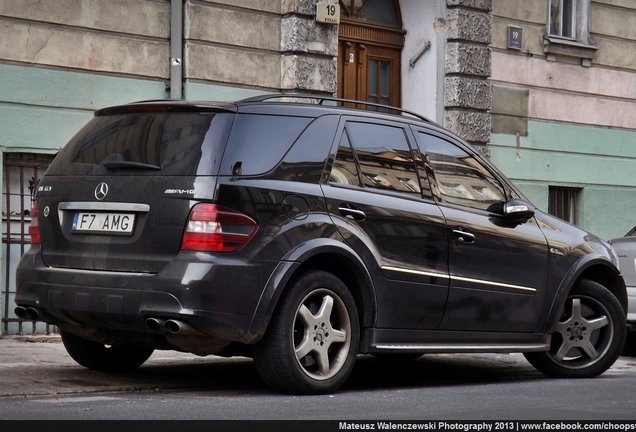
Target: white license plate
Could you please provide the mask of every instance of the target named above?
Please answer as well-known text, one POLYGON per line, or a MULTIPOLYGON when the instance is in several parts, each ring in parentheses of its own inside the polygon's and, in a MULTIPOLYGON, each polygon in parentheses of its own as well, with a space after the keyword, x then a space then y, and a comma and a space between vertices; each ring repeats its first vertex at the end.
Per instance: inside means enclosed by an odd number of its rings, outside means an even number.
POLYGON ((135 218, 135 213, 109 213, 77 212, 76 211, 71 228, 72 232, 81 233, 128 234, 132 234, 135 218))

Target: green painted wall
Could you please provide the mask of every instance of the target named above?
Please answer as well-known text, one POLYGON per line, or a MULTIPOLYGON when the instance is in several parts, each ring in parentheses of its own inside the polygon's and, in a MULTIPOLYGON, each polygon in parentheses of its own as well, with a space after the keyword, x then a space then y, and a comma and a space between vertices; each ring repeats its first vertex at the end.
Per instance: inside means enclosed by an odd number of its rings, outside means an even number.
MULTIPOLYGON (((58 150, 92 117, 94 110, 104 107, 142 100, 157 99, 167 99, 169 95, 164 81, 157 81, 30 67, 0 64, 0 151, 54 152, 58 150)), ((190 100, 205 100, 232 101, 267 93, 261 90, 187 82, 184 85, 184 98, 190 100)))
POLYGON ((0 64, 0 151, 25 151, 54 152, 64 145, 77 130, 91 118, 94 110, 107 106, 126 103, 138 100, 163 99, 168 97, 164 81, 155 81, 49 69, 0 64))
POLYGON ((577 205, 578 225, 606 239, 622 236, 636 224, 636 132, 613 129, 528 121, 528 136, 496 134, 491 135, 491 159, 522 191, 535 205, 546 211, 548 206, 548 186, 556 186, 582 188, 577 205))

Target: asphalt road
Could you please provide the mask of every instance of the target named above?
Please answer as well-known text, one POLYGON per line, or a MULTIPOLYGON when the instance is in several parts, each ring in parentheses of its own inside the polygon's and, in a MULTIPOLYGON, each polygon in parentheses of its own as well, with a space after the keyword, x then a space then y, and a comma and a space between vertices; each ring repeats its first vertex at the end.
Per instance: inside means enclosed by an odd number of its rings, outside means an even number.
POLYGON ((547 378, 533 369, 521 355, 427 355, 415 361, 382 361, 369 356, 360 356, 351 377, 339 391, 332 395, 314 396, 290 396, 273 392, 261 381, 251 360, 196 356, 169 352, 156 352, 144 366, 132 373, 112 375, 83 369, 67 357, 62 346, 55 337, 37 343, 0 339, 0 420, 182 420, 441 420, 636 420, 636 358, 621 357, 611 369, 599 378, 574 380, 547 378))

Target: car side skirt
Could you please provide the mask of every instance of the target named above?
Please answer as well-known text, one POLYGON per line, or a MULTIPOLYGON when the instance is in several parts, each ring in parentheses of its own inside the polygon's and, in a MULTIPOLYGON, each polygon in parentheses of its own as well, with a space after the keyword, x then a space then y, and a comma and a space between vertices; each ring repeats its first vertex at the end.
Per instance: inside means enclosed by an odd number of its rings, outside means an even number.
POLYGON ((542 333, 525 333, 446 331, 428 330, 424 331, 414 330, 366 329, 360 353, 390 353, 411 352, 434 353, 478 353, 547 351, 550 347, 550 335, 542 333))

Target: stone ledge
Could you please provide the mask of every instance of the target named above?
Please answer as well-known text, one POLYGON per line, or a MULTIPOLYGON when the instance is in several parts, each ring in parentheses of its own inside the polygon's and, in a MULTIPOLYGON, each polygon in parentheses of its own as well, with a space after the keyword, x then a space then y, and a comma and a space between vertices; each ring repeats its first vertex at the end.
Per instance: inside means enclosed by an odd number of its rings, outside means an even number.
POLYGON ((570 57, 580 59, 582 65, 587 67, 591 66, 591 62, 594 58, 598 47, 571 40, 553 37, 543 37, 544 47, 544 51, 549 61, 557 61, 557 56, 570 57))

